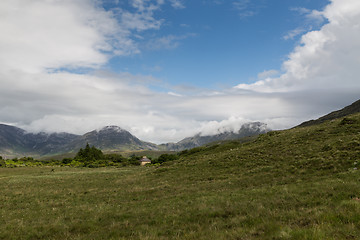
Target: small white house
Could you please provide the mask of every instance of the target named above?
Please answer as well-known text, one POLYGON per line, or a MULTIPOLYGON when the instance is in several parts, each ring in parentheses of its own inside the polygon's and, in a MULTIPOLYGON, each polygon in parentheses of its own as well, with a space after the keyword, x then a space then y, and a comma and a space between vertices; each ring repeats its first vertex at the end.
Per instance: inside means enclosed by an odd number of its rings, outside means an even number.
POLYGON ((150 164, 151 162, 152 161, 145 156, 144 156, 138 161, 140 161, 140 165, 143 166, 147 164, 150 164))

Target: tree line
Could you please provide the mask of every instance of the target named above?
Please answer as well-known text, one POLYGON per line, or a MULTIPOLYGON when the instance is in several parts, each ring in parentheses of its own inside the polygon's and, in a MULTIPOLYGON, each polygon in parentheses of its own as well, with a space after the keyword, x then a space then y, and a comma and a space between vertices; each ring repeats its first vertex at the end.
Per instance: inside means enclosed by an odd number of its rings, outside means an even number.
MULTIPOLYGON (((127 166, 136 166, 140 165, 140 161, 141 157, 133 155, 129 157, 125 157, 120 154, 105 154, 99 149, 93 146, 86 144, 85 148, 81 148, 76 154, 74 158, 65 158, 62 160, 46 160, 48 161, 41 160, 37 160, 30 157, 17 158, 11 159, 3 159, 0 155, 0 167, 8 167, 31 166, 53 166, 57 165, 59 166, 82 167, 96 168, 99 167, 114 166, 118 167, 127 166)), ((151 161, 151 165, 160 165, 166 162, 177 160, 179 158, 179 154, 163 154, 156 158, 152 159, 149 157, 151 161)))

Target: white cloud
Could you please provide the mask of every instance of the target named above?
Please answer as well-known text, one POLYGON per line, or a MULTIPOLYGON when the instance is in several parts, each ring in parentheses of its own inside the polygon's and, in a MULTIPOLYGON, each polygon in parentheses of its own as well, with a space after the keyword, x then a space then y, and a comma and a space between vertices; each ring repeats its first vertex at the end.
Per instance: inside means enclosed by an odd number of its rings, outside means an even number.
POLYGON ((251 84, 242 84, 237 86, 238 89, 244 89, 262 92, 273 92, 305 90, 314 89, 360 89, 358 77, 360 73, 358 67, 360 63, 360 24, 360 5, 358 1, 354 0, 343 1, 339 0, 333 0, 331 4, 326 7, 322 14, 327 18, 328 22, 320 30, 308 32, 302 36, 300 45, 289 55, 288 60, 283 63, 284 74, 277 78, 271 78, 251 84))
POLYGON ((210 121, 203 123, 201 127, 200 132, 202 136, 210 136, 227 132, 237 132, 241 127, 244 123, 252 122, 251 121, 251 120, 238 117, 231 116, 231 117, 225 120, 219 121, 210 121))
POLYGON ((168 94, 174 96, 178 97, 182 97, 182 95, 174 92, 169 91, 171 92, 168 92, 168 94))
POLYGON ((19 69, 30 72, 40 72, 46 69, 90 67, 95 68, 104 64, 114 55, 126 55, 140 53, 137 44, 133 39, 133 31, 139 32, 151 29, 159 29, 163 21, 154 18, 153 13, 160 8, 161 3, 153 4, 138 0, 133 0, 133 5, 138 11, 132 12, 120 9, 106 11, 94 0, 85 0, 73 1, 69 0, 57 1, 38 0, 34 1, 20 0, 2 0, 0 4, 0 30, 2 34, 0 41, 0 64, 3 69, 19 69))
POLYGON ((323 13, 317 10, 312 10, 311 13, 309 13, 306 17, 311 21, 315 21, 317 25, 318 24, 322 24, 325 20, 325 18, 323 14, 323 13))
POLYGON ((71 65, 75 67, 92 67, 103 64, 108 60, 107 56, 101 52, 111 50, 112 46, 107 43, 105 35, 109 34, 113 29, 114 22, 106 12, 96 9, 84 1, 77 2, 69 1, 59 1, 55 2, 43 1, 0 1, 0 29, 2 36, 0 39, 0 64, 3 68, 7 67, 13 69, 20 68, 26 71, 37 72, 45 68, 56 68, 71 65), (86 23, 95 18, 99 19, 95 26, 90 26, 86 23), (104 34, 100 33, 100 27, 107 24, 108 28, 101 30, 104 34), (77 14, 82 11, 85 14, 77 14))

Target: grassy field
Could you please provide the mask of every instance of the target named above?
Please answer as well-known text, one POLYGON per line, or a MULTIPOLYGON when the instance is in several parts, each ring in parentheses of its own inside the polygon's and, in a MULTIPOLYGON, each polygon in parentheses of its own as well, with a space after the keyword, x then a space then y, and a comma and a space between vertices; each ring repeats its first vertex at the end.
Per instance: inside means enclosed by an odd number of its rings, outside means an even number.
POLYGON ((161 166, 89 169, 64 167, 0 168, 0 239, 360 239, 360 173, 357 167, 360 162, 360 115, 354 115, 347 118, 324 123, 320 125, 269 133, 261 136, 252 142, 242 143, 235 141, 194 149, 181 156, 180 160, 167 163, 161 166))

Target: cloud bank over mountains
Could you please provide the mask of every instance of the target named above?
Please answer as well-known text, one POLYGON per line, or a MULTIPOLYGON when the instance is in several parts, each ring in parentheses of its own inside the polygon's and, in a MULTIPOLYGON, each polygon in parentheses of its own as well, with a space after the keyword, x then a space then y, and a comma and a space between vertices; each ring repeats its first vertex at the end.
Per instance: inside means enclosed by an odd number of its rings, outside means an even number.
POLYGON ((259 73, 259 80, 249 84, 240 84, 232 88, 222 89, 216 91, 201 89, 191 93, 149 76, 135 75, 128 73, 117 74, 105 71, 102 67, 114 56, 124 56, 142 53, 138 39, 142 39, 142 33, 148 30, 156 30, 162 27, 166 20, 156 18, 155 12, 160 10, 164 4, 169 4, 178 10, 185 8, 184 1, 160 1, 131 0, 132 10, 125 10, 120 7, 107 10, 95 0, 68 1, 22 0, 6 0, 0 2, 0 30, 2 34, 0 41, 0 122, 25 128, 30 131, 69 132, 80 134, 107 125, 118 125, 128 130, 141 139, 159 143, 179 140, 199 132, 215 134, 221 129, 237 130, 244 123, 250 121, 261 121, 267 123, 270 128, 275 129, 287 128, 306 120, 323 114, 346 105, 359 98, 360 44, 360 2, 356 0, 334 0, 321 12, 317 13, 328 21, 318 30, 304 33, 300 42, 290 54, 280 70, 270 70, 259 73), (153 86, 167 86, 168 91, 156 91, 153 86), (80 69, 92 69, 83 74, 80 69))

